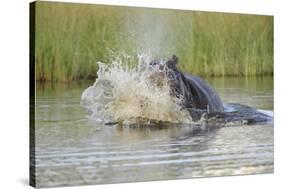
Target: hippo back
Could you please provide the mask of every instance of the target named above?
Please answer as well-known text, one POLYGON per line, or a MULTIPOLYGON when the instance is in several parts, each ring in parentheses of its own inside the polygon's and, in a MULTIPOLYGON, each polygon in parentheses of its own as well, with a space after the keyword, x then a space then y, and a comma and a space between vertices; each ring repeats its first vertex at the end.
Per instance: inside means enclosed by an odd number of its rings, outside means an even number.
POLYGON ((185 86, 185 94, 185 98, 188 102, 184 103, 189 105, 190 101, 190 97, 192 97, 191 103, 192 102, 193 103, 193 107, 202 110, 206 110, 209 112, 223 112, 223 104, 219 96, 215 91, 213 88, 200 78, 189 74, 185 74, 181 73, 181 78, 185 86))

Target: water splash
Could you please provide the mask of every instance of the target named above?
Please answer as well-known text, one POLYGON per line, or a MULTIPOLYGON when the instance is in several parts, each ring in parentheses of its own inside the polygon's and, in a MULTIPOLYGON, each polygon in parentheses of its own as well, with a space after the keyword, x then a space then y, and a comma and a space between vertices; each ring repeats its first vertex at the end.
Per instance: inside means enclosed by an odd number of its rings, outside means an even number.
MULTIPOLYGON (((98 62, 99 68, 97 74, 98 76, 94 84, 84 91, 81 98, 81 104, 86 107, 89 113, 89 118, 104 123, 113 121, 125 124, 133 124, 141 120, 145 120, 149 121, 154 120, 164 121, 174 123, 190 123, 192 119, 187 111, 181 109, 180 104, 181 99, 170 96, 170 89, 167 78, 159 66, 150 66, 151 59, 149 56, 139 55, 137 62, 133 62, 131 57, 127 56, 118 57, 116 60, 109 64, 98 62)), ((162 60, 160 64, 165 65, 162 60)))

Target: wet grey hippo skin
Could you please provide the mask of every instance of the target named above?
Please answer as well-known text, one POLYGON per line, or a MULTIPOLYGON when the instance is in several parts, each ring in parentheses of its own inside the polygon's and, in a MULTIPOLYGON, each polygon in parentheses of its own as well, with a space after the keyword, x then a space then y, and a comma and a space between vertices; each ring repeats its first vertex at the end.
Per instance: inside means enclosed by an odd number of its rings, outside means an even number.
MULTIPOLYGON (((190 113, 193 120, 195 121, 199 120, 203 116, 208 120, 213 120, 227 123, 228 122, 238 121, 242 121, 246 123, 251 124, 259 122, 267 122, 272 120, 272 117, 267 115, 260 112, 255 109, 245 105, 237 104, 223 104, 219 96, 213 88, 200 78, 189 74, 185 74, 180 71, 177 67, 178 59, 174 54, 171 59, 166 60, 162 69, 164 69, 167 77, 168 77, 168 82, 171 88, 170 95, 177 97, 183 97, 180 105, 183 109, 187 109, 190 113)), ((160 61, 155 60, 150 63, 151 67, 160 64, 160 61)))

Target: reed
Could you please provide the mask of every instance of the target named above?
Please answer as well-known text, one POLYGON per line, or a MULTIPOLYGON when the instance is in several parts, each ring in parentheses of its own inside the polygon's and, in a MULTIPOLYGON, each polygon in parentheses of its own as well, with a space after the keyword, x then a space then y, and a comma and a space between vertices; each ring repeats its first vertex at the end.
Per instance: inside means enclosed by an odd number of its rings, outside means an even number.
POLYGON ((114 58, 112 52, 122 52, 135 58, 138 52, 149 48, 152 56, 170 56, 175 53, 179 58, 179 66, 183 71, 202 76, 240 76, 273 75, 273 17, 252 15, 183 11, 139 8, 63 3, 36 2, 36 22, 35 26, 36 32, 35 54, 36 62, 36 79, 43 81, 67 81, 94 78, 98 69, 96 61, 109 62, 114 58))

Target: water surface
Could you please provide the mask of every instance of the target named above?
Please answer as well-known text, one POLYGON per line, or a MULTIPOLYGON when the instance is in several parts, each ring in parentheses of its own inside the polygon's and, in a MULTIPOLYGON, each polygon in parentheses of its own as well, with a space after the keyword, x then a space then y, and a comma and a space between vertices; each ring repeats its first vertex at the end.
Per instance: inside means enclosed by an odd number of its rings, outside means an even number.
MULTIPOLYGON (((35 150, 37 187, 67 186, 89 184, 97 184, 172 179, 248 174, 273 173, 273 124, 264 124, 249 126, 226 127, 218 129, 205 129, 199 130, 192 126, 172 127, 164 129, 134 129, 101 125, 87 119, 87 113, 80 105, 80 98, 84 89, 91 85, 94 81, 85 81, 87 82, 66 84, 37 83, 36 90, 36 130, 35 137, 36 145, 35 150)), ((236 102, 252 106, 260 109, 273 110, 273 77, 257 77, 255 78, 211 78, 206 80, 217 90, 224 102, 236 102)))

